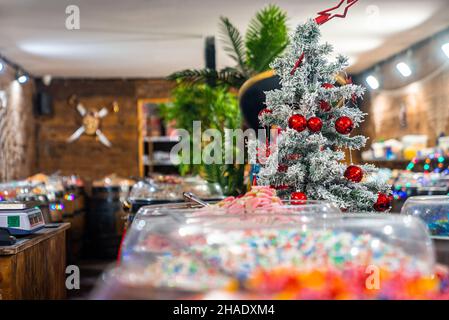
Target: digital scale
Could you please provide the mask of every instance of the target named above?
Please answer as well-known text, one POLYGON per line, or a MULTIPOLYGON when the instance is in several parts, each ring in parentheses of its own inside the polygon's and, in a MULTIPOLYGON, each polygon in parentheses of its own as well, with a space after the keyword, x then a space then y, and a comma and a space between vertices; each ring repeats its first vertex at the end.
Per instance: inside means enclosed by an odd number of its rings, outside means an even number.
POLYGON ((45 223, 42 212, 36 204, 36 202, 0 202, 0 227, 8 230, 13 235, 24 235, 31 234, 44 227, 45 223))

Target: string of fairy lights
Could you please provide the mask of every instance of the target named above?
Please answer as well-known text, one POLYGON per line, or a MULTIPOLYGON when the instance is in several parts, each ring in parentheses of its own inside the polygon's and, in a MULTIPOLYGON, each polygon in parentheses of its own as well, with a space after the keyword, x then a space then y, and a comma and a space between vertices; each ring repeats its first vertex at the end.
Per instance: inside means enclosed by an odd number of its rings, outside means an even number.
POLYGON ((407 164, 406 170, 411 172, 418 164, 422 164, 423 166, 424 173, 442 173, 448 176, 449 170, 448 159, 446 155, 442 153, 433 153, 428 156, 424 159, 420 159, 416 157, 412 159, 408 165, 407 164))

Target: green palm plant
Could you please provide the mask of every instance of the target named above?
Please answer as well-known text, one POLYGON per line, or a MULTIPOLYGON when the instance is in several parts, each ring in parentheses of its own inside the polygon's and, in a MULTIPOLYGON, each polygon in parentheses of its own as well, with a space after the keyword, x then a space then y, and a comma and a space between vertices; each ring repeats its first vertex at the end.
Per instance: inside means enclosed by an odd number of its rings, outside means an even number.
POLYGON ((256 14, 250 21, 247 32, 244 37, 228 18, 224 17, 220 17, 219 31, 220 31, 220 39, 223 44, 223 48, 227 54, 236 64, 234 67, 227 67, 218 71, 206 68, 202 69, 188 69, 176 72, 168 77, 172 80, 179 80, 186 83, 201 83, 211 80, 218 85, 226 85, 235 88, 239 88, 248 79, 254 75, 269 69, 269 65, 277 56, 281 54, 288 44, 289 40, 288 36, 287 19, 287 14, 276 5, 269 5, 256 13, 256 14))
MULTIPOLYGON (((231 129, 239 129, 241 126, 241 117, 237 99, 235 95, 225 86, 212 87, 205 84, 197 84, 189 86, 180 82, 172 92, 172 102, 159 105, 159 113, 166 123, 176 120, 176 128, 183 129, 190 133, 190 138, 189 142, 191 150, 193 150, 193 121, 200 121, 203 128, 214 129, 220 130, 223 138, 225 134, 224 128, 231 129)), ((245 191, 244 180, 244 165, 235 163, 226 165, 223 157, 223 163, 211 164, 206 164, 202 160, 200 164, 193 164, 193 154, 189 154, 189 162, 178 165, 178 170, 181 175, 192 174, 198 174, 204 177, 207 181, 220 184, 225 195, 238 195, 245 191)), ((235 158, 239 150, 234 142, 232 149, 235 158)), ((204 143, 203 147, 208 143, 204 143)))

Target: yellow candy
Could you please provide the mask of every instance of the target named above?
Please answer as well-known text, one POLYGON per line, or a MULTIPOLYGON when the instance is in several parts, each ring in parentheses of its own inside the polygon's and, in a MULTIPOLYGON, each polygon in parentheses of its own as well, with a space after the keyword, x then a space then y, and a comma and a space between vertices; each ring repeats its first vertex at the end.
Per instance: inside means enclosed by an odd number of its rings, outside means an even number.
POLYGON ((233 292, 238 292, 240 288, 239 282, 236 280, 231 280, 225 288, 226 291, 233 292))
POLYGON ((300 280, 303 287, 305 287, 318 290, 324 287, 324 286, 326 282, 325 276, 322 272, 316 271, 312 271, 312 272, 304 274, 305 275, 299 275, 299 280, 300 280))

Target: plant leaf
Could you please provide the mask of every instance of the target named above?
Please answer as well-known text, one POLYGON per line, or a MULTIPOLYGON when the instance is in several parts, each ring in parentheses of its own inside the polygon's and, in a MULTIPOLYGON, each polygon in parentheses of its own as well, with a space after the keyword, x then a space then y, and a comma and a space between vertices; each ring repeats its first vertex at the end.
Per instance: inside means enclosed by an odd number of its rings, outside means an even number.
POLYGON ((218 75, 216 70, 203 68, 205 69, 187 69, 180 71, 174 73, 168 76, 168 80, 175 80, 183 82, 189 84, 203 83, 210 79, 217 79, 218 75))
POLYGON ((206 83, 210 80, 212 80, 218 85, 223 85, 231 87, 238 89, 247 79, 240 71, 234 68, 228 67, 218 71, 211 69, 188 69, 173 73, 167 78, 170 80, 175 80, 183 83, 188 85, 192 85, 202 83, 206 83))
POLYGON ((219 71, 217 81, 217 83, 224 84, 237 89, 240 88, 247 79, 247 77, 238 70, 234 68, 228 67, 219 71))
POLYGON ((224 17, 220 17, 220 22, 219 26, 221 35, 220 34, 220 39, 223 43, 223 48, 227 53, 229 57, 236 61, 241 73, 245 75, 247 74, 247 67, 245 61, 245 47, 243 39, 238 29, 232 24, 228 18, 224 17))
POLYGON ((269 65, 285 48, 289 42, 287 25, 286 27, 287 16, 285 12, 275 5, 270 5, 257 13, 255 17, 251 19, 247 32, 245 36, 246 56, 247 66, 251 69, 253 73, 259 73, 269 69, 269 65))

